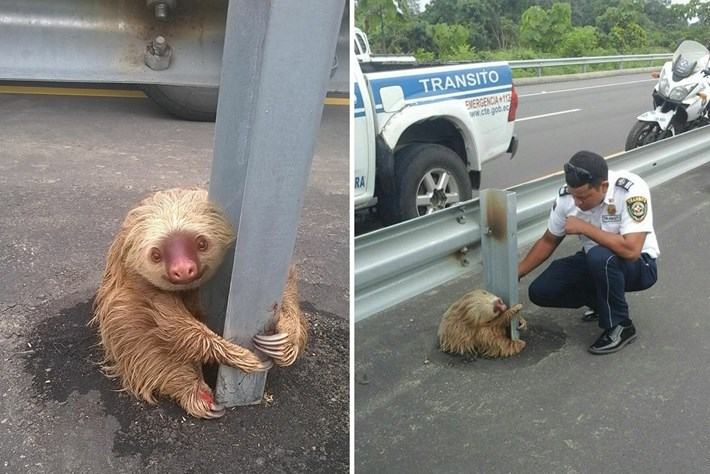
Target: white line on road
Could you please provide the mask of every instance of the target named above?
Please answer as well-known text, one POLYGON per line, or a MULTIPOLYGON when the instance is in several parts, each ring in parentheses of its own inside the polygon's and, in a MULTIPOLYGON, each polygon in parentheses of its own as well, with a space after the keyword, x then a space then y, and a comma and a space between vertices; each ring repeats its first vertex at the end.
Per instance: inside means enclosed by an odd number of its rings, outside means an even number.
POLYGON ((517 119, 515 121, 516 123, 519 122, 541 118, 558 115, 580 111, 583 109, 571 109, 567 110, 556 112, 545 114, 517 119))
POLYGON ((648 82, 654 81, 656 83, 657 79, 645 79, 641 80, 631 81, 625 82, 599 85, 567 89, 548 91, 543 91, 535 93, 525 94, 521 94, 518 96, 519 98, 528 97, 539 95, 558 93, 568 92, 572 92, 591 89, 608 87, 625 85, 637 83, 648 82))

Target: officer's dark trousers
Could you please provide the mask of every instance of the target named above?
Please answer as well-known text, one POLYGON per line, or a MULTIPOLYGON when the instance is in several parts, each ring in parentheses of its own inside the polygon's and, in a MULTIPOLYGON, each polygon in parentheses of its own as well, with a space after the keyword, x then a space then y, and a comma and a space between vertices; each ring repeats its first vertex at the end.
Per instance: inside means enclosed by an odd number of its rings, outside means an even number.
POLYGON ((613 327, 622 322, 630 321, 625 292, 640 291, 650 287, 657 281, 657 270, 656 261, 645 253, 633 263, 618 257, 606 247, 595 246, 587 253, 581 251, 571 256, 553 261, 550 265, 529 287, 529 300, 540 307, 578 308, 585 305, 597 311, 599 315, 599 326, 604 329, 613 327))

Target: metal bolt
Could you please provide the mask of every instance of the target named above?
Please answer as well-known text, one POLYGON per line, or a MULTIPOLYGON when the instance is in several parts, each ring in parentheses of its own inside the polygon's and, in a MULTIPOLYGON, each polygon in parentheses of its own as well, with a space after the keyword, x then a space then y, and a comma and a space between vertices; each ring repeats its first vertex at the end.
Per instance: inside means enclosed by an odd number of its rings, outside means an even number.
POLYGON ((167 49, 167 44, 166 39, 162 36, 158 36, 153 40, 152 45, 153 49, 156 55, 160 56, 164 55, 167 49))
POLYGON ((146 0, 146 4, 149 9, 153 12, 155 18, 159 21, 165 21, 169 20, 170 15, 176 8, 177 4, 177 0, 146 0))
POLYGON ((492 235, 493 231, 494 230, 490 227, 486 227, 485 231, 485 235, 492 235))
POLYGON ((169 6, 165 3, 158 3, 154 5, 154 15, 156 19, 163 21, 167 21, 169 14, 169 6))
POLYGON ((157 36, 145 47, 144 62, 148 67, 154 70, 164 70, 170 67, 172 55, 172 49, 163 36, 157 36))
POLYGON ((465 267, 469 266, 470 262, 468 258, 466 256, 469 251, 469 247, 462 247, 458 252, 458 258, 462 266, 465 267))

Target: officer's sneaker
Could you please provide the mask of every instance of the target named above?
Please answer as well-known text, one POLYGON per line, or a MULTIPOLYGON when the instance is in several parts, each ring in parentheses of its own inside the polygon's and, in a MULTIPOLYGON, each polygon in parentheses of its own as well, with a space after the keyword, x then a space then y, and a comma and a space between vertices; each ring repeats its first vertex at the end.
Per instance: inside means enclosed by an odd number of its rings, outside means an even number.
POLYGON ((588 309, 590 310, 585 311, 581 319, 582 321, 587 322, 598 321, 599 315, 598 317, 598 313, 594 310, 592 309, 588 309))
POLYGON ((633 324, 625 327, 620 325, 615 326, 604 331, 596 341, 589 349, 590 353, 599 355, 612 353, 620 350, 627 344, 633 341, 637 336, 633 324))

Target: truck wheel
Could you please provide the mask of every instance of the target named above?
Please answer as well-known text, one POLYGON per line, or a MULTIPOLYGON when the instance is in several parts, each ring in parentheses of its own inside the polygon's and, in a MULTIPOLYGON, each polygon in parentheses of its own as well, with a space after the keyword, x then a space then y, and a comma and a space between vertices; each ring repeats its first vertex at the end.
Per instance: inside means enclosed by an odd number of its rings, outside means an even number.
POLYGON ((381 215, 386 224, 390 224, 429 214, 455 204, 472 198, 472 188, 465 165, 461 157, 449 148, 435 144, 421 144, 408 147, 395 155, 395 188, 392 194, 383 196, 381 215))
POLYGON ((157 85, 144 85, 143 89, 146 95, 160 106, 173 115, 182 119, 194 121, 215 121, 216 115, 218 94, 219 88, 177 86, 157 85))

